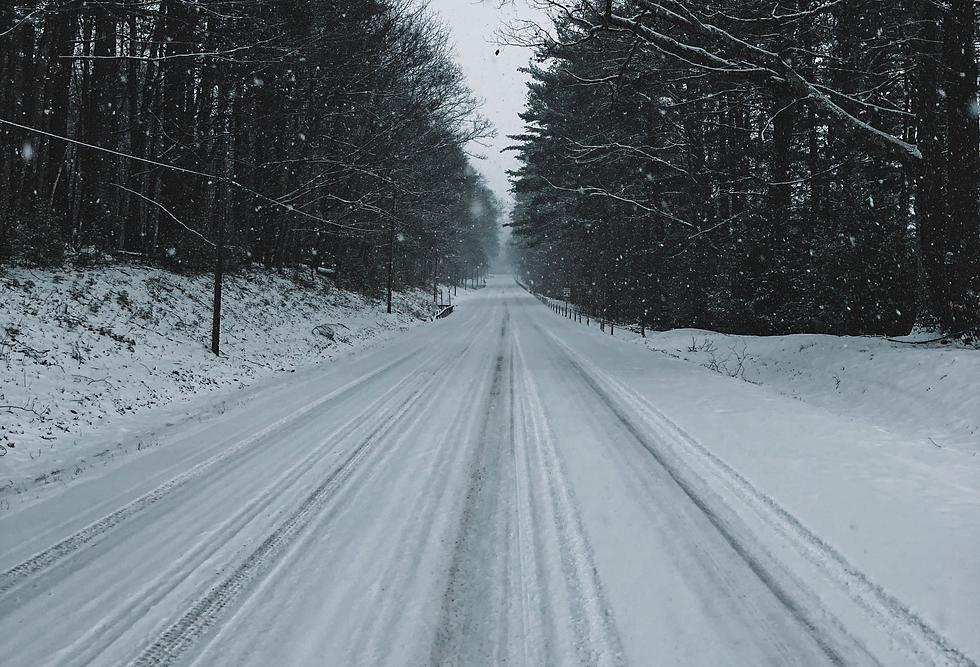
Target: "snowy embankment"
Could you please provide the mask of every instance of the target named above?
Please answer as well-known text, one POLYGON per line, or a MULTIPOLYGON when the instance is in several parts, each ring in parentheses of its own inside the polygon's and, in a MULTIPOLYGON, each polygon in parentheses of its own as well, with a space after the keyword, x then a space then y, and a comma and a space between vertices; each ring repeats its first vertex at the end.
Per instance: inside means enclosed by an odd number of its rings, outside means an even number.
POLYGON ((209 276, 188 277, 148 266, 121 264, 101 268, 52 270, 13 268, 0 272, 0 453, 0 485, 10 494, 26 484, 67 481, 123 452, 154 445, 152 424, 178 421, 195 412, 222 411, 224 398, 266 377, 275 377, 327 360, 425 320, 432 315, 430 294, 420 290, 396 294, 395 315, 386 315, 383 303, 332 286, 326 278, 316 284, 261 270, 225 277, 220 358, 209 352, 212 282, 209 276))
POLYGON ((916 439, 925 445, 980 451, 980 350, 952 344, 898 342, 882 338, 802 334, 767 337, 731 335, 701 330, 682 329, 663 332, 648 332, 646 339, 624 331, 650 349, 765 387, 842 416, 858 419, 878 429, 916 439))
MULTIPOLYGON (((647 330, 642 338, 637 327, 615 326, 614 337, 623 338, 659 353, 707 368, 718 373, 761 386, 844 417, 858 420, 886 433, 896 434, 928 446, 980 452, 980 349, 955 343, 928 342, 936 337, 933 332, 916 332, 906 337, 891 340, 883 337, 800 334, 768 337, 728 334, 699 329, 647 330)), ((560 301, 544 298, 548 302, 561 305, 560 301)))

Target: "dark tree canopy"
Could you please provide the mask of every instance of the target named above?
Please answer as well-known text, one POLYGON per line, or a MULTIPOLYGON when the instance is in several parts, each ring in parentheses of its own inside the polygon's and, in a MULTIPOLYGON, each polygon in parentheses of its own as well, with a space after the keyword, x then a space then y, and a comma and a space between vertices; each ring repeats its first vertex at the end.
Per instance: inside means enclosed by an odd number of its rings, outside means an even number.
POLYGON ((331 267, 341 284, 376 293, 385 282, 389 237, 395 238, 395 285, 428 283, 437 267, 456 276, 487 266, 495 252, 497 220, 473 210, 498 212, 487 204, 490 192, 469 168, 463 146, 490 131, 451 56, 443 29, 427 12, 404 0, 367 0, 356 2, 237 0, 161 0, 157 2, 54 0, 0 4, 0 119, 8 122, 0 127, 0 258, 58 263, 66 252, 135 254, 188 270, 210 266, 218 241, 226 246, 229 265, 259 262, 270 267, 331 267))
POLYGON ((661 327, 693 326, 761 334, 782 332, 905 333, 918 317, 956 333, 976 327, 980 319, 980 170, 977 101, 976 4, 969 0, 935 3, 928 0, 771 0, 716 2, 670 0, 548 1, 556 23, 550 36, 533 35, 539 49, 526 111, 527 132, 516 138, 523 166, 514 176, 518 200, 513 223, 524 243, 523 268, 542 289, 572 288, 575 301, 605 316, 661 327))

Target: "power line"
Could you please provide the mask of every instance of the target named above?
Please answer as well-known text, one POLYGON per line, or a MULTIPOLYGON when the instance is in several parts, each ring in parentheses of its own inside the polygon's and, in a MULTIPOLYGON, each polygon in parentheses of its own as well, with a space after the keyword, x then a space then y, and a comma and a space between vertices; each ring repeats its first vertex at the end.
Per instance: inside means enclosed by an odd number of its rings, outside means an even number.
POLYGON ((6 125, 80 146, 105 153, 179 172, 227 183, 232 186, 277 207, 327 225, 351 231, 365 233, 378 233, 382 230, 363 228, 330 221, 306 212, 291 205, 287 204, 251 189, 230 178, 164 163, 81 141, 73 138, 60 135, 0 118, 0 124, 6 125))

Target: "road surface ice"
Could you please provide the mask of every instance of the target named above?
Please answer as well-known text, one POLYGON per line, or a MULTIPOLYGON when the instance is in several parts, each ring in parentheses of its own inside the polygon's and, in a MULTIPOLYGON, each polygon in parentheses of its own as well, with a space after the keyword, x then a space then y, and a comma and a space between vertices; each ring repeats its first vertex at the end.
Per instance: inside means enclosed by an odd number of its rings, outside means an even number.
POLYGON ((53 665, 875 665, 973 665, 980 655, 980 514, 976 457, 941 449, 912 455, 893 442, 894 457, 874 429, 684 363, 648 353, 564 319, 503 277, 444 320, 405 334, 388 344, 259 393, 231 411, 175 426, 167 444, 76 485, 0 515, 0 661, 5 667, 53 665))

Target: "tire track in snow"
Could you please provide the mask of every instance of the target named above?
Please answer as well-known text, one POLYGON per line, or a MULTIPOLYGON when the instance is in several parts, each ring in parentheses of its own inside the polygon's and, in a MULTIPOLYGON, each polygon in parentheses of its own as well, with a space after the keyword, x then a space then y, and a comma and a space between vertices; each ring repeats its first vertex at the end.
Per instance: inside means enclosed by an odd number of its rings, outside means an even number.
POLYGON ((871 621, 902 647, 909 656, 924 664, 977 667, 977 663, 960 651, 903 603, 873 582, 833 547, 807 528, 802 522, 709 450, 641 396, 591 363, 554 334, 537 327, 556 343, 585 382, 616 416, 644 449, 652 455, 697 507, 701 510, 757 576, 814 637, 831 660, 838 664, 847 664, 847 653, 867 654, 809 590, 798 582, 763 549, 752 543, 751 535, 733 511, 710 490, 709 476, 727 486, 757 515, 809 562, 817 567, 868 616, 871 621), (634 412, 657 440, 653 439, 639 427, 628 411, 634 412), (705 473, 695 470, 699 464, 705 473))
MULTIPOLYGON (((426 471, 425 493, 419 495, 408 514, 418 519, 404 524, 397 540, 399 547, 389 559, 389 565, 380 580, 374 585, 369 606, 377 611, 370 621, 361 627, 352 645, 352 664, 390 664, 392 652, 399 648, 394 644, 397 624, 404 618, 404 607, 390 592, 407 590, 421 566, 439 517, 439 508, 446 506, 454 471, 463 466, 467 451, 459 445, 473 429, 477 418, 478 410, 460 410, 449 424, 444 435, 438 442, 438 450, 432 457, 438 463, 426 471)), ((492 368, 485 364, 482 371, 474 376, 462 394, 468 395, 484 386, 483 379, 491 377, 492 368)), ((438 404, 434 396, 433 403, 438 404)))
POLYGON ((566 649, 572 649, 578 664, 618 666, 624 662, 622 646, 592 558, 592 551, 548 428, 539 398, 516 337, 504 327, 496 357, 489 404, 468 469, 469 477, 443 599, 443 606, 428 663, 438 665, 521 663, 527 665, 567 663, 566 649))
POLYGON ((549 426, 538 388, 527 363, 519 338, 515 333, 514 340, 515 354, 520 370, 517 383, 521 421, 518 440, 524 452, 524 499, 529 506, 530 521, 524 532, 535 536, 534 553, 529 556, 538 565, 535 584, 543 593, 540 602, 548 635, 544 644, 553 652, 545 660, 562 660, 562 656, 554 654, 557 644, 554 610, 555 592, 548 594, 547 574, 540 566, 554 560, 540 537, 548 532, 543 528, 551 528, 557 541, 558 557, 567 600, 569 619, 574 635, 574 648, 579 664, 614 666, 625 664, 625 655, 613 614, 595 565, 592 546, 582 523, 580 512, 549 426))
MULTIPOLYGON (((519 409, 516 390, 509 395, 511 420, 508 428, 513 457, 514 509, 515 513, 512 529, 507 533, 514 539, 509 551, 513 556, 518 573, 521 629, 521 665, 541 664, 540 651, 550 644, 547 637, 542 637, 535 650, 529 644, 529 640, 545 634, 542 630, 540 620, 533 621, 531 614, 532 593, 528 581, 529 577, 539 572, 536 555, 533 551, 534 535, 529 508, 531 501, 528 479, 528 457, 525 437, 519 438, 517 425, 520 417, 522 424, 521 435, 526 436, 527 428, 523 413, 519 409), (530 656, 535 653, 533 662, 530 656)), ((540 582, 534 592, 546 590, 540 582)), ((517 344, 516 339, 514 345, 516 356, 517 344)))
POLYGON ((448 574, 443 602, 429 661, 432 665, 454 665, 498 662, 496 640, 499 629, 493 621, 505 616, 497 578, 499 550, 495 543, 499 530, 499 513, 502 458, 502 444, 499 438, 499 426, 506 421, 506 402, 507 382, 512 376, 508 371, 510 351, 507 342, 510 311, 506 311, 501 327, 489 392, 472 458, 467 464, 468 482, 448 574), (496 432, 490 431, 493 426, 498 427, 496 432))
POLYGON ((128 603, 112 610, 112 614, 101 617, 95 625, 62 652, 70 657, 64 665, 81 665, 88 664, 120 637, 123 633, 174 590, 260 514, 284 490, 301 481, 312 468, 334 453, 339 445, 352 435, 367 415, 371 414, 417 378, 418 366, 411 370, 327 436, 305 456, 301 457, 285 471, 267 482, 263 490, 232 516, 222 521, 208 536, 208 540, 198 543, 140 589, 130 596, 128 603))
POLYGON ((343 489, 345 484, 364 463, 367 458, 400 424, 438 381, 445 382, 445 378, 473 346, 474 337, 449 364, 436 367, 423 384, 402 403, 395 406, 385 415, 379 415, 379 423, 323 481, 311 492, 300 506, 284 521, 226 578, 212 588, 133 660, 134 667, 154 667, 174 664, 203 637, 206 632, 220 620, 226 609, 247 591, 251 583, 271 569, 314 519, 343 489))
POLYGON ((414 355, 410 354, 399 358, 309 403, 203 461, 83 528, 0 574, 0 598, 2 598, 34 576, 44 572, 82 548, 102 538, 119 525, 143 512, 193 480, 201 477, 222 462, 302 417, 364 384, 381 374, 411 359, 414 355))
MULTIPOLYGON (((650 560, 666 561, 637 581, 660 604, 649 612, 664 619, 650 628, 650 635, 678 648, 691 641, 690 651, 699 656, 704 635, 686 629, 681 608, 702 616, 702 620, 689 628, 707 628, 715 637, 703 647, 707 652, 716 651, 713 657, 688 658, 691 663, 718 661, 726 645, 731 653, 730 663, 810 666, 831 664, 823 650, 756 576, 696 504, 691 503, 662 466, 644 450, 620 419, 563 358, 557 363, 566 365, 560 382, 579 411, 588 411, 598 450, 591 454, 615 470, 614 482, 646 520, 636 517, 636 534, 646 536, 635 555, 645 560, 648 548, 650 560), (669 576, 661 586, 648 587, 647 575, 654 581, 669 576)), ((859 663, 856 657, 848 665, 879 665, 870 657, 859 663)))

